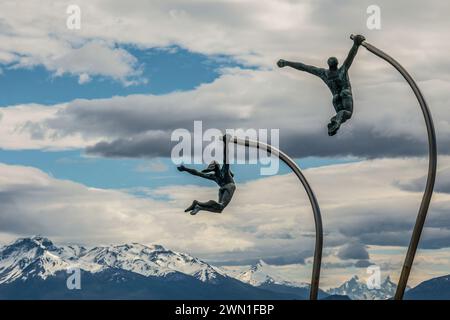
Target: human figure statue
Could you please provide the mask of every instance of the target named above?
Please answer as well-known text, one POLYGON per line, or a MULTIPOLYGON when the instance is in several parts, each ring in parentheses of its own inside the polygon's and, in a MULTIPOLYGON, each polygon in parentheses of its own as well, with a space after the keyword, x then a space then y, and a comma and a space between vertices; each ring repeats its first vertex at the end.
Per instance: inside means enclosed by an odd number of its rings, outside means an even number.
POLYGON ((351 118, 353 111, 353 100, 351 86, 348 74, 348 71, 357 53, 359 47, 365 39, 365 37, 361 35, 356 35, 354 38, 354 43, 341 67, 338 68, 338 61, 336 57, 330 57, 327 62, 329 67, 328 69, 320 68, 304 64, 300 62, 292 62, 281 59, 277 62, 278 67, 282 68, 283 67, 288 66, 317 76, 323 80, 330 90, 333 96, 332 102, 336 112, 336 115, 331 118, 328 127, 328 135, 331 136, 335 135, 339 129, 342 123, 351 118))
POLYGON ((212 161, 207 168, 201 171, 196 171, 198 170, 188 168, 183 165, 176 167, 180 171, 185 171, 191 174, 207 179, 215 181, 220 186, 218 196, 218 202, 211 200, 204 202, 196 201, 195 199, 189 207, 185 209, 185 213, 190 211, 190 215, 195 215, 201 210, 203 210, 217 213, 221 213, 230 202, 236 189, 235 183, 233 179, 234 175, 231 171, 228 159, 228 146, 229 136, 225 135, 223 139, 224 143, 224 155, 222 168, 217 161, 212 161))

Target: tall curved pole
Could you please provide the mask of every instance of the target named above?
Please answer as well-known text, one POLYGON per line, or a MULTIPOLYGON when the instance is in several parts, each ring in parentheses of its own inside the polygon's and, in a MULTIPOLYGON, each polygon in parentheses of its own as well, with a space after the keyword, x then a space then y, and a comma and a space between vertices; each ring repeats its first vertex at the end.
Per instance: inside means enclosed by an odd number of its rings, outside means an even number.
POLYGON ((235 144, 265 150, 269 153, 275 155, 285 163, 293 171, 300 181, 305 189, 312 207, 314 217, 316 234, 314 256, 312 274, 310 289, 310 300, 317 300, 318 296, 321 263, 323 243, 323 232, 321 215, 319 205, 311 187, 298 166, 288 155, 276 148, 268 144, 248 139, 242 139, 235 137, 230 137, 229 141, 235 144))
MULTIPOLYGON (((394 299, 401 300, 403 297, 411 269, 417 249, 420 238, 424 225, 432 195, 435 181, 437 165, 437 151, 436 138, 432 116, 425 100, 419 88, 413 79, 405 69, 394 59, 379 49, 364 41, 362 45, 369 51, 391 64, 394 68, 398 70, 411 87, 418 101, 422 111, 426 125, 428 137, 429 153, 429 164, 426 185, 422 200, 416 220, 412 235, 399 280, 394 299)), ((353 34, 349 37, 353 40, 353 34)))

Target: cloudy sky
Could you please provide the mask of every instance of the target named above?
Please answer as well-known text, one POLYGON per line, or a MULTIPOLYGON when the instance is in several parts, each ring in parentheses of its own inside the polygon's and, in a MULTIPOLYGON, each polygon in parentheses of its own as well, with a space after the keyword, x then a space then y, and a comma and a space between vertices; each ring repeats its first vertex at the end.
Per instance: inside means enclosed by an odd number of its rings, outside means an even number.
POLYGON ((364 278, 368 264, 379 264, 384 276, 398 277, 424 187, 427 164, 426 132, 420 109, 409 87, 394 69, 361 47, 350 71, 355 103, 354 117, 333 138, 328 137, 326 125, 333 112, 330 95, 320 80, 292 69, 278 69, 274 64, 280 57, 325 67, 329 55, 344 59, 352 43, 348 35, 359 33, 402 63, 417 80, 431 108, 436 127, 440 155, 437 185, 410 284, 450 272, 450 113, 447 109, 450 98, 450 61, 448 43, 450 3, 442 1, 274 1, 135 1, 132 5, 112 0, 78 1, 1 1, 0 9, 0 243, 7 243, 19 236, 44 235, 60 243, 80 243, 88 245, 130 242, 156 243, 224 265, 247 265, 261 259, 276 265, 294 280, 309 281, 314 234, 312 215, 305 193, 284 166, 276 176, 260 176, 258 165, 234 165, 238 187, 234 200, 221 215, 201 213, 193 218, 182 211, 194 199, 216 199, 217 187, 177 171, 169 158, 173 145, 169 137, 175 128, 193 129, 194 120, 202 120, 204 129, 280 129, 280 148, 296 159, 314 188, 322 210, 325 238, 323 286, 334 286, 356 273, 364 278), (381 8, 381 30, 367 30, 367 6, 374 4, 381 8), (81 30, 68 29, 66 8, 73 3, 81 8, 81 30))

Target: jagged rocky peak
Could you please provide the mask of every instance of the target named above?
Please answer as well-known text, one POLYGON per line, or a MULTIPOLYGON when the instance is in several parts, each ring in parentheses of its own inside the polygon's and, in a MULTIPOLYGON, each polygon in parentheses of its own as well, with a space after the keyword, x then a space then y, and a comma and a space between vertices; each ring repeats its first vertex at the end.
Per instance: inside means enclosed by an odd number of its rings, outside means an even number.
POLYGON ((391 281, 389 276, 384 279, 381 283, 379 289, 373 288, 374 289, 369 289, 365 281, 363 281, 356 275, 336 288, 329 289, 328 292, 330 294, 341 295, 345 295, 349 297, 353 300, 382 300, 389 299, 395 293, 396 285, 391 281))
POLYGON ((151 244, 153 245, 149 245, 148 248, 153 251, 169 251, 166 248, 161 245, 157 244, 151 244))
POLYGON ((256 265, 255 265, 257 268, 261 268, 268 265, 264 260, 260 259, 256 265))
POLYGON ((10 244, 0 248, 0 259, 5 259, 13 255, 16 255, 24 253, 28 253, 28 256, 32 254, 33 256, 37 256, 41 255, 46 251, 53 251, 58 248, 48 239, 44 237, 37 235, 38 236, 20 238, 10 244))
POLYGON ((36 236, 20 238, 18 239, 9 246, 11 246, 20 247, 18 246, 33 248, 38 246, 39 247, 47 249, 53 249, 54 247, 54 243, 47 238, 39 235, 34 235, 36 236))
POLYGON ((263 269, 266 265, 267 267, 267 263, 265 262, 264 262, 261 258, 257 263, 253 264, 250 268, 251 271, 257 271, 263 269))
POLYGON ((166 251, 166 249, 161 245, 157 244, 145 245, 135 242, 129 244, 128 243, 119 245, 112 245, 109 247, 113 247, 118 249, 122 249, 126 251, 133 249, 141 250, 160 251, 166 251))
POLYGON ((275 284, 284 285, 292 287, 305 287, 309 286, 308 284, 299 282, 294 282, 286 280, 277 270, 275 267, 267 263, 263 260, 259 260, 258 262, 252 265, 246 270, 242 272, 235 276, 237 280, 250 284, 254 286, 259 286, 271 284, 275 284))

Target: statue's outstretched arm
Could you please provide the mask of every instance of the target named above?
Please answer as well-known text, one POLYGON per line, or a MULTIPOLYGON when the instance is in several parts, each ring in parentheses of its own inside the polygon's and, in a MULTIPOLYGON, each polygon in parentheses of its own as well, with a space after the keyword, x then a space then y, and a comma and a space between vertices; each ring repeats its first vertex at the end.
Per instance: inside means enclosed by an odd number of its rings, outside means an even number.
POLYGON ((277 64, 280 67, 288 66, 298 70, 310 73, 321 78, 323 77, 325 73, 324 69, 309 65, 301 63, 302 62, 293 62, 280 59, 277 64))
POLYGON ((354 37, 354 42, 352 47, 349 52, 347 57, 344 62, 343 65, 346 69, 349 69, 357 53, 359 47, 364 40, 365 42, 365 38, 363 36, 359 35, 358 35, 354 37))
POLYGON ((349 52, 347 57, 344 62, 343 65, 346 69, 349 69, 353 61, 355 56, 356 56, 358 49, 359 46, 355 44, 353 44, 353 45, 349 52))
POLYGON ((213 174, 206 174, 197 170, 185 167, 183 164, 176 168, 180 171, 185 171, 193 175, 201 177, 207 179, 211 180, 215 180, 215 178, 213 174))

